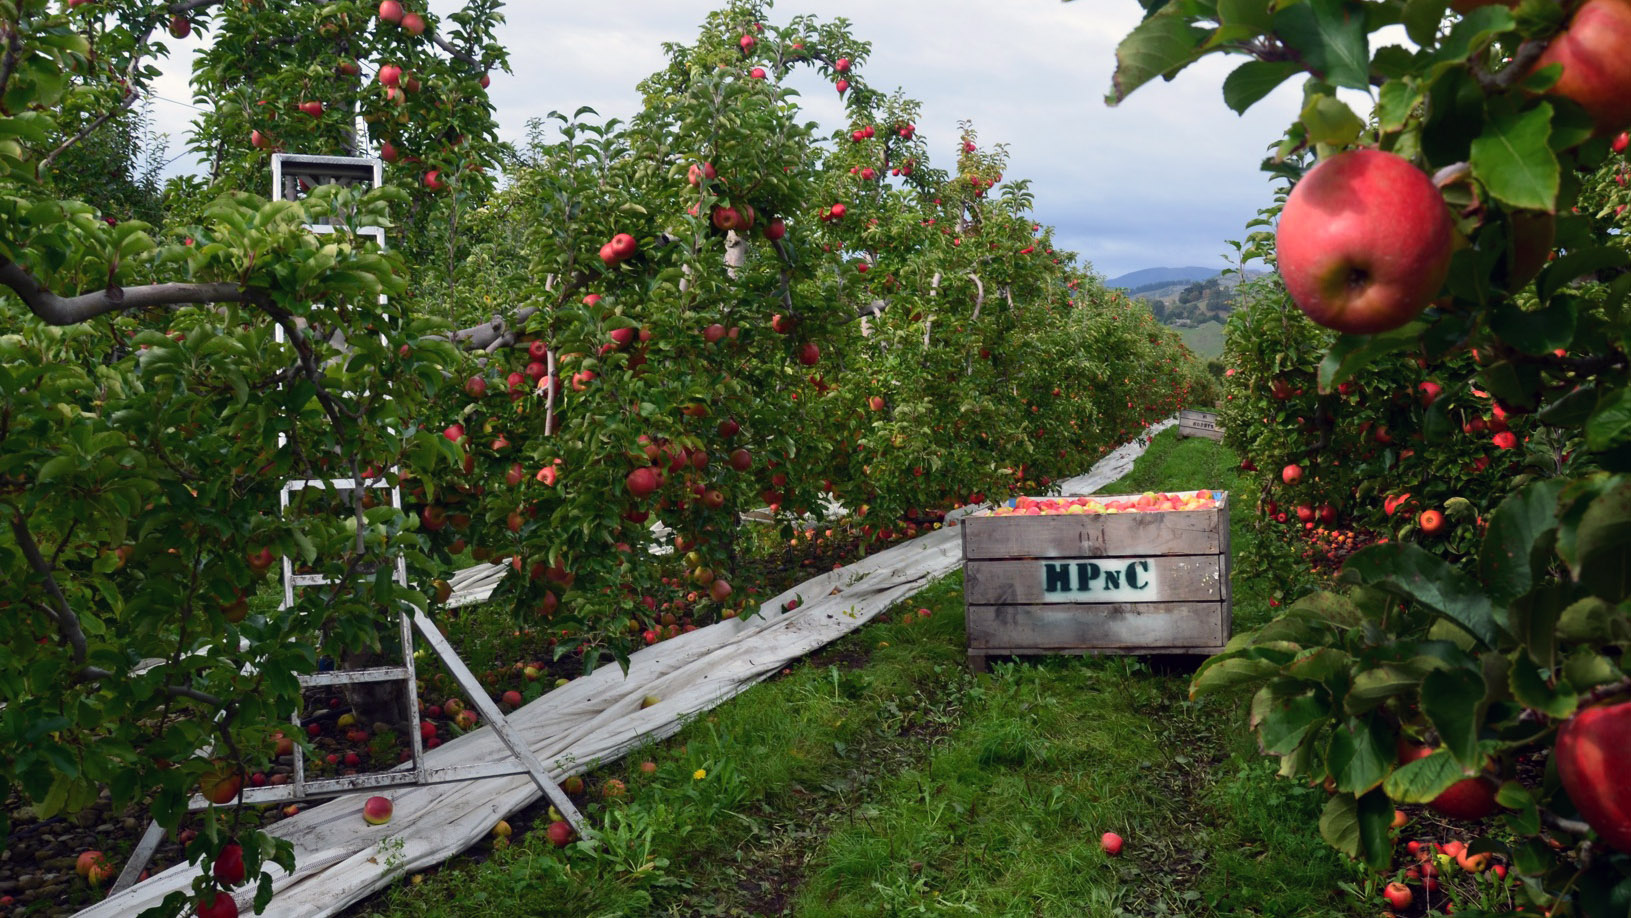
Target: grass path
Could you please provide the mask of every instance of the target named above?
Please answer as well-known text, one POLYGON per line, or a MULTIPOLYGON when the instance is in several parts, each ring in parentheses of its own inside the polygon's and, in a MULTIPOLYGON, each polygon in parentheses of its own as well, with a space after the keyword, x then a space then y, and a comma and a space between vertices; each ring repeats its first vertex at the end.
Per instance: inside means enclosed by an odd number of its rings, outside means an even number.
MULTIPOLYGON (((1323 916, 1361 913, 1337 884, 1354 876, 1313 830, 1325 794, 1278 780, 1245 734, 1238 702, 1186 700, 1191 658, 1053 658, 996 664, 991 674, 972 678, 964 667, 961 578, 954 575, 872 624, 701 718, 669 742, 594 774, 585 800, 605 827, 606 845, 552 849, 539 831, 519 833, 515 844, 480 847, 468 858, 377 898, 352 912, 374 916, 576 915, 1024 916, 1207 915, 1323 916), (1126 853, 1111 860, 1098 847, 1105 830, 1125 836, 1126 853), (599 791, 611 778, 626 782, 627 797, 604 805, 599 791)), ((1210 440, 1179 440, 1168 431, 1111 492, 1233 486, 1235 459, 1210 440)), ((1269 611, 1255 583, 1236 583, 1236 620, 1249 626, 1269 611)), ((1251 535, 1238 519, 1232 531, 1237 551, 1251 535)))

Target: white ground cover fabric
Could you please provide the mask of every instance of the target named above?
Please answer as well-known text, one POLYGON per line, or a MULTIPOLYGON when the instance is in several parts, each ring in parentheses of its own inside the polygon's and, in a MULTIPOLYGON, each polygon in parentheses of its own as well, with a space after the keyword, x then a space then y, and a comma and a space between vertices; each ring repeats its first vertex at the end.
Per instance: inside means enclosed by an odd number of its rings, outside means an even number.
MULTIPOLYGON (((643 649, 632 656, 627 675, 615 664, 574 680, 508 715, 558 781, 675 733, 694 715, 711 709, 796 660, 849 633, 961 565, 960 528, 948 526, 809 580, 763 603, 761 615, 725 621, 643 649), (796 595, 800 608, 784 614, 776 611, 796 595), (641 709, 647 695, 658 696, 660 703, 641 709)), ((292 875, 273 868, 276 894, 264 915, 315 918, 332 915, 412 872, 439 864, 486 837, 497 821, 535 802, 542 794, 528 778, 521 776, 452 784, 384 790, 394 803, 394 819, 384 826, 368 826, 360 816, 365 794, 336 798, 273 825, 268 831, 293 843, 297 868, 292 875)), ((189 888, 198 868, 183 863, 78 913, 81 918, 128 918, 158 904, 171 891, 189 888)), ((1085 474, 1059 483, 1064 496, 1090 495, 1126 474, 1153 435, 1175 423, 1170 419, 1151 427, 1147 435, 1112 452, 1085 474)), ((509 753, 490 729, 478 729, 426 753, 430 767, 505 760, 509 753)), ((485 565, 462 572, 451 583, 474 602, 490 594, 504 568, 485 565)), ((243 915, 251 914, 252 887, 238 891, 243 915)))

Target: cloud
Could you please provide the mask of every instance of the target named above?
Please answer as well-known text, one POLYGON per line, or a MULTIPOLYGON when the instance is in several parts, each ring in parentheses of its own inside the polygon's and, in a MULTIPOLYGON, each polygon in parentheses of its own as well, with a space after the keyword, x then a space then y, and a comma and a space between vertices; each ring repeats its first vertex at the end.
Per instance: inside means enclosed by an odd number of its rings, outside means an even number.
MULTIPOLYGON (((945 168, 954 156, 960 118, 972 121, 983 145, 1006 143, 1011 157, 1006 177, 1031 179, 1039 221, 1057 226, 1060 246, 1077 251, 1107 276, 1156 265, 1220 264, 1226 239, 1237 238, 1273 191, 1258 163, 1295 115, 1300 90, 1293 81, 1240 118, 1223 105, 1219 86, 1238 59, 1203 61, 1173 81, 1148 84, 1115 109, 1102 101, 1115 66, 1115 45, 1138 21, 1142 11, 1134 0, 1000 0, 781 0, 767 18, 775 24, 803 14, 849 20, 852 34, 872 46, 863 73, 870 86, 888 92, 898 87, 924 104, 918 125, 936 163, 945 168)), ((510 51, 512 74, 494 74, 491 92, 505 140, 522 140, 528 119, 588 105, 605 117, 630 118, 641 104, 636 84, 666 63, 663 42, 691 42, 719 0, 642 0, 613 4, 566 4, 511 0, 499 38, 510 51)), ((847 121, 840 99, 826 81, 808 74, 795 78, 808 117, 831 131, 847 121)), ((170 64, 161 91, 164 96, 187 101, 185 56, 170 64)), ((160 102, 154 113, 173 134, 172 156, 191 112, 160 102)), ((431 8, 444 13, 456 4, 435 0, 431 8)))

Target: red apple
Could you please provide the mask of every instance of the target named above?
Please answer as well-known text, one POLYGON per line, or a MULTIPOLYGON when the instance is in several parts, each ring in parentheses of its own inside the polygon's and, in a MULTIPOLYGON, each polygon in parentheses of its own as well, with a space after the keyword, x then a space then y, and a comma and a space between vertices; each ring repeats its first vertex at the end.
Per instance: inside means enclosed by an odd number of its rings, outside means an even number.
POLYGON ((522 695, 519 691, 513 690, 509 690, 504 693, 501 700, 505 704, 513 708, 517 708, 521 706, 524 700, 522 695))
POLYGON ((365 801, 362 812, 364 820, 368 825, 382 825, 390 822, 394 809, 391 799, 383 796, 372 796, 365 801))
POLYGON ((76 860, 75 869, 77 874, 82 877, 87 877, 94 867, 107 864, 105 854, 97 850, 88 850, 81 853, 76 860))
POLYGON ((380 151, 380 158, 387 163, 394 163, 398 161, 399 157, 399 152, 395 146, 387 140, 381 144, 380 151))
POLYGON ((1579 712, 1561 727, 1554 750, 1560 780, 1570 799, 1585 820, 1598 834, 1603 843, 1621 852, 1631 853, 1631 784, 1625 780, 1625 764, 1631 753, 1631 701, 1592 707, 1579 712))
POLYGON ((324 110, 324 104, 320 101, 305 101, 298 104, 298 110, 313 117, 320 117, 324 110))
POLYGON ((729 459, 729 463, 732 468, 739 472, 748 470, 751 466, 752 462, 751 455, 748 450, 739 448, 731 452, 729 459))
POLYGON ((1496 784, 1483 776, 1475 776, 1458 782, 1450 786, 1429 804, 1432 809, 1448 817, 1470 821, 1480 820, 1493 814, 1498 808, 1495 798, 1496 784))
POLYGON ((378 82, 388 87, 396 87, 400 85, 402 69, 399 65, 388 64, 380 67, 377 73, 378 82))
POLYGON ((835 85, 837 91, 841 96, 846 92, 850 85, 848 81, 840 78, 835 85))
POLYGON ((420 14, 409 12, 402 15, 401 24, 404 30, 415 36, 421 35, 426 30, 426 24, 420 14))
POLYGON ((445 183, 440 179, 440 170, 431 170, 424 175, 423 182, 426 188, 432 191, 441 191, 446 187, 445 183))
POLYGON ((637 247, 637 243, 634 237, 627 233, 619 233, 614 236, 609 243, 612 249, 612 253, 618 261, 626 260, 635 254, 637 247))
POLYGON ((394 24, 401 24, 404 14, 403 8, 398 0, 382 0, 378 8, 378 17, 382 21, 394 24))
POLYGON ((487 384, 485 378, 478 376, 472 376, 467 379, 464 388, 465 393, 472 398, 478 399, 484 397, 487 389, 487 384))
POLYGON ((1417 522, 1423 532, 1430 535, 1439 533, 1445 527, 1445 518, 1440 510, 1430 509, 1422 512, 1418 515, 1417 522))
POLYGON ((180 14, 173 14, 170 20, 169 27, 170 34, 177 39, 184 39, 189 36, 192 28, 190 20, 180 14))
POLYGON ((820 359, 820 350, 817 344, 813 342, 806 342, 799 347, 798 355, 798 359, 801 364, 808 366, 816 365, 820 359))
POLYGON ((716 168, 710 163, 704 162, 697 164, 692 164, 688 170, 688 182, 694 186, 700 185, 703 180, 714 180, 717 176, 716 168))
POLYGON ((741 217, 735 209, 716 205, 711 212, 711 221, 715 228, 725 232, 736 229, 742 225, 741 217))
POLYGON ((1403 883, 1391 882, 1385 887, 1383 894, 1384 898, 1393 909, 1402 910, 1409 908, 1415 899, 1410 888, 1403 883))
POLYGON ((1303 474, 1303 470, 1300 465, 1294 464, 1290 464, 1285 466, 1282 472, 1282 478, 1285 484, 1290 485, 1294 485, 1299 482, 1303 474))
POLYGON ((252 146, 258 149, 265 149, 271 147, 271 142, 269 138, 257 129, 252 131, 250 139, 252 146))
POLYGON ((1123 847, 1123 839, 1117 834, 1113 832, 1106 832, 1101 837, 1101 849, 1108 855, 1112 857, 1117 857, 1121 854, 1123 847))
POLYGON ((556 821, 550 823, 546 831, 548 839, 555 848, 564 847, 572 842, 575 835, 570 825, 563 821, 556 821))
POLYGON ((213 760, 211 769, 199 777, 198 787, 200 794, 211 803, 219 805, 230 803, 238 797, 243 783, 243 773, 234 764, 223 759, 213 760))
POLYGON ((233 896, 225 891, 210 889, 205 891, 197 906, 196 911, 197 918, 239 918, 239 908, 233 896))
POLYGON ((658 480, 656 472, 651 467, 641 467, 630 472, 626 479, 626 486, 631 495, 638 499, 645 498, 654 492, 658 486, 658 480))
POLYGON ((1586 0, 1575 12, 1565 31, 1553 37, 1535 64, 1536 70, 1557 64, 1562 66, 1561 76, 1549 91, 1576 102, 1591 116, 1600 135, 1614 134, 1631 124, 1631 55, 1625 52, 1631 45, 1631 0, 1586 0))
POLYGON ((236 843, 229 843, 221 849, 214 862, 212 872, 216 879, 228 887, 239 885, 244 882, 246 872, 242 846, 236 843))
POLYGON ((1276 237, 1279 264, 1287 289, 1297 304, 1315 323, 1349 334, 1379 333, 1399 327, 1414 319, 1438 293, 1448 273, 1453 237, 1452 221, 1440 193, 1428 176, 1406 159, 1383 151, 1362 149, 1336 155, 1316 166, 1294 187, 1283 208, 1276 237))

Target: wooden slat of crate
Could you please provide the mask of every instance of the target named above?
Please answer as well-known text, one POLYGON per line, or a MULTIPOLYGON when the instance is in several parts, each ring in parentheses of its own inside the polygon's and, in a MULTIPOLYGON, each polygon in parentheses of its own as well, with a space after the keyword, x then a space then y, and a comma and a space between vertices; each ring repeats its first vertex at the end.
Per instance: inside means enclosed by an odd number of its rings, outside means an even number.
POLYGON ((1224 436, 1216 413, 1183 408, 1179 414, 1179 437, 1202 437, 1220 441, 1224 436))
MULTIPOLYGON (((965 600, 968 605, 1019 604, 1068 604, 1085 606, 1095 604, 1095 594, 1104 595, 1103 603, 1217 602, 1223 598, 1222 567, 1219 555, 1155 555, 1140 557, 1081 559, 1065 559, 1054 562, 1037 559, 965 561, 965 600), (1064 581, 1063 589, 1047 590, 1049 570, 1064 581)), ((1123 552, 1133 547, 1123 543, 1123 552)))
POLYGON ((1027 557, 1099 557, 1125 553, 1134 545, 1141 553, 1165 555, 1200 555, 1220 552, 1222 545, 1214 510, 1153 513, 1069 514, 1034 516, 974 516, 964 520, 965 558, 975 560, 1027 557))
POLYGON ((969 606, 967 612, 969 651, 988 654, 1082 652, 1133 652, 1137 653, 1194 651, 1217 652, 1227 641, 1227 626, 1221 603, 1153 603, 969 606))

